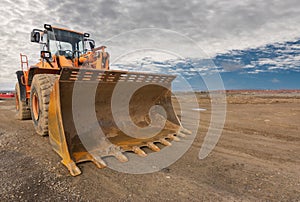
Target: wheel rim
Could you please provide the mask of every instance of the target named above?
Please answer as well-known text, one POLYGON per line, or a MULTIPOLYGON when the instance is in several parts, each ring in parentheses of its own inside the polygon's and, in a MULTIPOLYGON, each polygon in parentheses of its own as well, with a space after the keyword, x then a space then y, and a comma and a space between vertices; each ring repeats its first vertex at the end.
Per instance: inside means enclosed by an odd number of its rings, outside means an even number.
POLYGON ((39 104, 38 97, 36 93, 34 93, 32 99, 32 105, 33 115, 35 120, 38 120, 39 116, 39 104))
POLYGON ((19 111, 19 97, 17 92, 15 96, 16 102, 15 101, 16 104, 16 110, 19 111))

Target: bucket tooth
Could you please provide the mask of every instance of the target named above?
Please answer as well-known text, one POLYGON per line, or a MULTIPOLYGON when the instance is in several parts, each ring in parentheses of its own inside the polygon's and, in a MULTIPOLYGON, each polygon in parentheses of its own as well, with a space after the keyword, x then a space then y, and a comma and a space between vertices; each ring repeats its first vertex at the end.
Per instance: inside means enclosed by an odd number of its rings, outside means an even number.
POLYGON ((169 134, 168 137, 169 138, 175 141, 180 141, 180 138, 179 138, 175 136, 173 135, 175 134, 169 134))
POLYGON ((163 138, 159 140, 161 144, 165 145, 166 146, 171 146, 172 144, 168 141, 165 139, 163 138))
POLYGON ((188 135, 191 135, 193 133, 187 129, 186 129, 182 127, 181 126, 181 130, 180 131, 188 135))
POLYGON ((187 136, 183 133, 181 132, 179 132, 176 134, 180 137, 184 137, 183 138, 187 136))
POLYGON ((156 146, 153 142, 148 142, 147 144, 147 148, 148 147, 152 150, 156 152, 160 151, 160 148, 156 146))
POLYGON ((103 168, 107 167, 107 164, 103 161, 101 157, 98 156, 94 156, 93 163, 99 168, 103 168))
POLYGON ((67 167, 69 171, 72 176, 76 176, 81 174, 81 170, 76 166, 75 162, 72 161, 66 162, 63 160, 60 162, 62 163, 67 167))
POLYGON ((132 151, 142 157, 146 157, 147 155, 142 149, 137 146, 134 146, 132 149, 132 151))
POLYGON ((128 158, 123 154, 121 153, 123 152, 117 152, 113 155, 121 162, 127 162, 128 160, 128 158))

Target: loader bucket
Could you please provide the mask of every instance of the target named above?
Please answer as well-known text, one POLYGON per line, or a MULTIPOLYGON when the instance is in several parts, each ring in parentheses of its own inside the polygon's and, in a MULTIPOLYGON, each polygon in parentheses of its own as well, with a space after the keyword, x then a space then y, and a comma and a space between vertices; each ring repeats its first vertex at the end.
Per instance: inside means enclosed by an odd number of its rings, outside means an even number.
POLYGON ((141 156, 147 155, 142 148, 147 147, 154 151, 158 151, 161 149, 155 144, 159 142, 163 145, 168 146, 172 144, 168 140, 177 140, 180 133, 185 132, 173 109, 171 98, 171 83, 175 76, 131 72, 111 70, 79 69, 75 68, 63 68, 59 78, 55 83, 50 97, 49 110, 49 133, 50 141, 54 150, 62 157, 62 162, 69 170, 73 177, 82 173, 75 163, 86 161, 92 161, 100 168, 107 166, 102 157, 113 156, 123 162, 128 160, 123 152, 131 151, 141 156), (165 112, 160 114, 155 112, 152 117, 151 110, 157 105, 161 106, 165 112), (129 108, 127 105, 114 107, 113 105, 123 100, 129 100, 129 108), (129 99, 125 89, 135 89, 135 91, 129 99), (126 109, 129 113, 129 117, 124 116, 126 109), (94 93, 90 93, 90 89, 95 89, 94 93), (149 132, 154 131, 152 135, 145 134, 149 132), (113 99, 115 95, 119 99, 113 99))

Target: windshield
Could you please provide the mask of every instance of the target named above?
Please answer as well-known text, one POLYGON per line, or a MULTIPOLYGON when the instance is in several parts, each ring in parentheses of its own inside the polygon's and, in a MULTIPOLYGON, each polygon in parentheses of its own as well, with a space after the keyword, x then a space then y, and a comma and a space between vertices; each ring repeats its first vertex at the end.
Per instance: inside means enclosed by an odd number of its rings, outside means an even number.
POLYGON ((54 55, 68 55, 71 57, 75 54, 79 54, 83 53, 84 49, 84 38, 83 34, 78 33, 65 30, 57 29, 53 28, 53 31, 49 32, 48 31, 49 47, 49 51, 54 55))

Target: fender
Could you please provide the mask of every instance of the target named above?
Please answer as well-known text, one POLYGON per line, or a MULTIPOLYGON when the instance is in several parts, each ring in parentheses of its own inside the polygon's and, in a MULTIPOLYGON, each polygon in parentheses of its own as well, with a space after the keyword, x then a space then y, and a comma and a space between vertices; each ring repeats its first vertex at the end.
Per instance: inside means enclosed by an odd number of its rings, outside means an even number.
POLYGON ((55 74, 59 75, 61 70, 59 69, 54 69, 40 68, 36 66, 31 66, 29 70, 28 77, 28 85, 31 85, 33 78, 35 74, 55 74))
POLYGON ((18 83, 20 90, 20 97, 21 101, 26 101, 26 87, 27 86, 23 85, 22 78, 22 76, 24 76, 23 70, 22 72, 21 70, 16 72, 18 81, 18 83))

